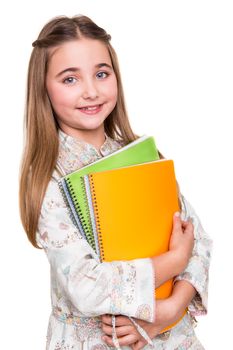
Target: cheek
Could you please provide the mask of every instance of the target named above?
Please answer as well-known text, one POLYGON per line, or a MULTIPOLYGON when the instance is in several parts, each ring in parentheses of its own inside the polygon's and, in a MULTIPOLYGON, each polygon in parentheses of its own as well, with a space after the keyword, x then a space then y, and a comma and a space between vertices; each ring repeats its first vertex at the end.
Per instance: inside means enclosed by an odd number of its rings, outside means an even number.
POLYGON ((73 91, 67 91, 68 89, 61 86, 54 86, 56 87, 48 88, 47 90, 50 100, 55 109, 56 106, 68 106, 72 104, 74 100, 74 98, 72 92, 73 91))
POLYGON ((111 80, 107 88, 106 92, 108 95, 108 96, 111 100, 116 102, 118 94, 117 80, 116 79, 112 79, 114 80, 111 80))

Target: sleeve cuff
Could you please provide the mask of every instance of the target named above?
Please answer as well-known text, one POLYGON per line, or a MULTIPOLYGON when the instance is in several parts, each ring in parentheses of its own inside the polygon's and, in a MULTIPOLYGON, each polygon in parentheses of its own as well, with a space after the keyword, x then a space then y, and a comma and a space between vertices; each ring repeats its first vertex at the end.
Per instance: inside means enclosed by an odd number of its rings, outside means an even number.
POLYGON ((203 286, 207 287, 208 283, 206 283, 208 279, 208 272, 204 271, 204 267, 202 263, 198 259, 197 257, 192 257, 190 260, 189 264, 185 271, 175 278, 174 283, 180 280, 184 280, 188 282, 196 289, 197 293, 189 305, 188 308, 189 311, 192 316, 198 316, 207 314, 207 307, 208 293, 203 286), (200 272, 196 275, 195 276, 192 272, 195 267, 195 270, 200 272))
POLYGON ((152 264, 149 258, 139 259, 128 261, 118 261, 112 262, 113 276, 112 285, 110 288, 111 298, 110 314, 118 314, 130 316, 150 322, 153 322, 155 317, 155 293, 154 272, 152 264))

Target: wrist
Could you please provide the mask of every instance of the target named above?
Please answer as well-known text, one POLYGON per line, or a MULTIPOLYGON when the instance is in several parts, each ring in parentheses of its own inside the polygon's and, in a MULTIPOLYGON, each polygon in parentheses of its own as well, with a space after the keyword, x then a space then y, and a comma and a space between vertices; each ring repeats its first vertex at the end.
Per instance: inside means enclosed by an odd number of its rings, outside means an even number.
POLYGON ((168 251, 168 253, 170 256, 171 265, 173 269, 173 277, 174 277, 180 274, 185 268, 187 266, 188 260, 186 256, 180 252, 179 252, 176 250, 170 250, 172 251, 168 251))
POLYGON ((176 251, 170 250, 172 251, 167 251, 167 252, 157 256, 152 257, 151 260, 154 268, 155 274, 155 287, 157 288, 162 284, 178 275, 181 271, 181 265, 180 260, 178 257, 177 251, 176 251))
POLYGON ((171 323, 175 322, 175 321, 181 317, 184 312, 185 308, 185 307, 182 302, 180 298, 179 298, 175 295, 171 295, 167 300, 168 303, 169 315, 171 323))
POLYGON ((178 309, 174 299, 171 297, 167 297, 169 298, 158 300, 156 302, 157 306, 156 307, 156 318, 155 322, 151 328, 151 332, 154 337, 156 332, 158 334, 160 333, 176 322, 179 318, 178 309))

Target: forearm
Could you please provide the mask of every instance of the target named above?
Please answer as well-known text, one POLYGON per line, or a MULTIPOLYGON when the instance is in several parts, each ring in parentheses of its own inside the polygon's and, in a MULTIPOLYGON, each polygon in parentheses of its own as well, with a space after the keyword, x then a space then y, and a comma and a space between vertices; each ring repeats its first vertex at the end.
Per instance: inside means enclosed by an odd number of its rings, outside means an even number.
POLYGON ((180 272, 179 263, 178 265, 176 255, 169 251, 169 252, 160 255, 155 257, 152 257, 151 259, 155 274, 155 288, 157 288, 168 280, 173 278, 179 274, 180 272))
POLYGON ((195 296, 197 292, 195 288, 188 282, 183 280, 179 280, 181 281, 177 281, 174 285, 173 290, 171 297, 172 303, 174 304, 177 314, 177 316, 181 315, 186 308, 187 308, 191 301, 195 296))
MULTIPOLYGON (((183 315, 184 311, 196 293, 195 289, 189 282, 183 281, 177 281, 174 286, 172 295, 168 299, 157 300, 156 307, 156 319, 154 323, 150 323, 136 318, 136 321, 146 332, 151 339, 155 337, 168 326, 176 322, 183 315)), ((142 349, 146 345, 146 341, 141 336, 135 329, 128 317, 122 316, 116 316, 116 332, 120 345, 125 345, 129 346, 137 343, 136 349, 142 349), (123 334, 126 336, 122 336, 124 327, 125 330, 127 326, 127 331, 123 334)), ((102 315, 102 328, 105 334, 105 335, 103 340, 110 346, 114 346, 111 338, 113 330, 112 329, 111 317, 108 315, 102 315)))
POLYGON ((197 316, 202 315, 207 313, 208 299, 209 267, 211 259, 212 251, 212 240, 209 236, 205 231, 201 223, 199 218, 190 203, 182 196, 181 198, 183 218, 184 220, 191 219, 194 225, 195 241, 193 252, 188 264, 185 268, 180 274, 176 276, 175 281, 184 280, 190 283, 195 288, 197 292, 195 296, 192 300, 188 307, 189 311, 193 316, 197 316))
POLYGON ((169 250, 165 253, 151 258, 152 264, 154 268, 155 278, 155 286, 156 288, 168 280, 172 279, 183 271, 188 263, 190 257, 192 253, 194 241, 193 230, 193 226, 191 222, 187 221, 181 221, 180 213, 176 212, 173 217, 173 226, 172 233, 170 239, 169 246, 169 250))

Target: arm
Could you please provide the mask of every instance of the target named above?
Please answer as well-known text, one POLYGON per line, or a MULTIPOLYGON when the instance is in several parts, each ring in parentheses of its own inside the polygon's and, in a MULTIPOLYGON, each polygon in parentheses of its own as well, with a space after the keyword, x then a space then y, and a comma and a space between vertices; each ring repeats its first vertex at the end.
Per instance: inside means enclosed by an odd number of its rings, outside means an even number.
POLYGON ((55 307, 60 307, 61 300, 65 305, 69 305, 68 311, 80 316, 95 317, 106 313, 115 315, 120 314, 130 316, 148 321, 153 322, 155 316, 154 279, 154 270, 150 258, 127 261, 116 261, 108 263, 100 263, 98 258, 93 250, 82 237, 69 218, 66 207, 58 187, 57 182, 51 181, 46 193, 41 212, 38 228, 37 241, 45 250, 51 266, 51 271, 53 302, 55 307))
POLYGON ((172 295, 170 298, 171 306, 172 311, 171 312, 173 316, 174 322, 181 317, 184 311, 190 303, 197 293, 195 288, 188 282, 181 280, 182 281, 177 281, 174 285, 172 295))
MULTIPOLYGON (((168 252, 157 257, 151 258, 153 267, 156 272, 156 287, 163 283, 168 279, 173 277, 179 269, 183 270, 187 264, 192 253, 193 243, 193 226, 191 222, 182 222, 179 215, 174 215, 173 222, 173 228, 168 252)), ((150 338, 153 338, 169 325, 175 323, 183 314, 187 306, 196 293, 196 291, 191 284, 185 281, 181 281, 176 283, 173 289, 172 295, 168 298, 164 300, 156 300, 156 320, 152 324, 150 323, 138 320, 136 322, 146 331, 150 338)), ((129 319, 122 316, 118 316, 116 322, 116 336, 121 338, 118 339, 120 346, 134 344, 135 342, 139 342, 139 347, 146 344, 145 340, 142 337, 129 319)), ((104 339, 109 346, 114 346, 113 342, 111 338, 112 332, 111 317, 105 315, 102 316, 103 330, 107 336, 104 339)))
POLYGON ((185 220, 192 220, 194 228, 194 239, 195 237, 193 252, 188 264, 184 271, 176 277, 175 281, 180 281, 178 280, 186 281, 192 285, 196 289, 197 293, 188 306, 191 315, 196 316, 208 313, 207 312, 208 289, 209 275, 209 268, 211 256, 212 248, 212 241, 204 230, 201 224, 200 220, 192 207, 188 201, 181 195, 182 211, 182 218, 185 220))
POLYGON ((140 318, 152 322, 154 318, 155 309, 154 290, 154 273, 150 258, 127 261, 116 261, 108 263, 100 263, 98 258, 93 250, 82 237, 69 218, 65 204, 59 190, 57 182, 51 181, 47 190, 43 204, 39 221, 37 237, 38 244, 43 247, 46 253, 51 267, 52 293, 52 301, 54 307, 59 307, 66 312, 81 316, 93 317, 108 313, 113 314, 122 314, 140 318))
MULTIPOLYGON (((196 291, 191 284, 185 281, 179 281, 175 283, 172 294, 168 299, 157 301, 156 308, 156 318, 155 322, 151 323, 137 319, 136 321, 147 333, 152 340, 156 336, 165 328, 179 319, 195 295, 196 291)), ((142 348, 146 345, 145 339, 139 334, 131 321, 127 317, 121 316, 116 316, 116 333, 120 346, 132 346, 133 350, 138 350, 142 348)), ((103 340, 110 346, 114 346, 112 339, 112 332, 111 317, 105 314, 102 318, 102 329, 105 334, 103 340)))
MULTIPOLYGON (((194 244, 193 252, 188 264, 182 273, 175 278, 173 292, 170 298, 156 302, 156 321, 152 324, 138 320, 137 323, 147 330, 149 335, 155 336, 163 329, 182 314, 187 306, 192 316, 203 314, 207 313, 208 277, 208 273, 212 247, 212 241, 208 236, 203 229, 199 219, 190 204, 181 195, 182 211, 182 220, 192 220, 194 228, 195 243, 194 244)), ((127 337, 125 331, 127 330, 119 327, 118 332, 120 339, 120 344, 125 344, 132 345, 133 349, 136 350, 140 349, 145 342, 137 332, 128 318, 120 318, 116 321, 116 325, 123 327, 123 325, 127 325, 128 329, 127 337), (122 333, 124 331, 124 338, 123 340, 122 333)), ((103 326, 106 332, 112 332, 108 323, 108 319, 103 316, 104 325, 103 326)), ((107 333, 106 341, 111 346, 111 339, 107 336, 112 333, 107 333)))
POLYGON ((181 221, 180 213, 176 213, 173 217, 173 227, 169 245, 169 251, 165 253, 155 257, 151 258, 154 271, 155 271, 155 286, 156 288, 168 280, 176 276, 184 270, 188 263, 189 259, 191 256, 194 243, 193 226, 190 221, 181 221))

